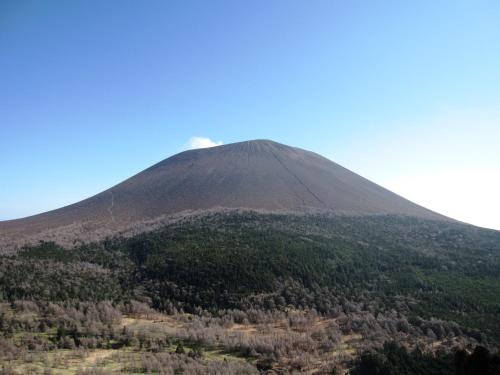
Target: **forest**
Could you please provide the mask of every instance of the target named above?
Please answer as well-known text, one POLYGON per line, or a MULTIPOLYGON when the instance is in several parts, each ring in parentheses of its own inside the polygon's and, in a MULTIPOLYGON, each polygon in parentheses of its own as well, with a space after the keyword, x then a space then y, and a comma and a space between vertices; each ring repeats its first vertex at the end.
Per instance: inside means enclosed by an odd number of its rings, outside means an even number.
POLYGON ((118 236, 94 243, 78 243, 66 248, 50 241, 5 252, 0 257, 0 360, 3 373, 144 373, 219 373, 418 374, 500 374, 498 348, 500 341, 500 233, 455 222, 435 221, 399 216, 360 216, 309 214, 267 214, 248 211, 216 213, 183 219, 134 236, 118 236))

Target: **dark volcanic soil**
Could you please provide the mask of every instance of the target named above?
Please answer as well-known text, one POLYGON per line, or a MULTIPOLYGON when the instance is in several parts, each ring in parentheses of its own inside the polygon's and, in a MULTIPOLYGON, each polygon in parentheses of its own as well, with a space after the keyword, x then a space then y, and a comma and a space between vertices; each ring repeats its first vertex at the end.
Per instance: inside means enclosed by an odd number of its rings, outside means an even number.
POLYGON ((27 235, 64 226, 82 225, 90 230, 97 228, 107 228, 111 230, 145 220, 186 210, 202 210, 219 207, 293 211, 316 209, 342 213, 363 214, 398 214, 435 219, 447 219, 413 203, 359 176, 318 154, 266 140, 257 140, 231 144, 205 149, 186 151, 171 157, 151 167, 108 190, 80 202, 56 210, 22 219, 0 222, 0 236, 27 235))

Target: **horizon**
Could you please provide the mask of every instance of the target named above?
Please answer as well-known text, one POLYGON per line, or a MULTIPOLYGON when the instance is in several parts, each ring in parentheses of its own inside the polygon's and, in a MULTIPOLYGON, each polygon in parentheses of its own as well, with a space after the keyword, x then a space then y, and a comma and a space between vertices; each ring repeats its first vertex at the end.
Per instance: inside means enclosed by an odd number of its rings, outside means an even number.
POLYGON ((81 2, 44 4, 31 1, 20 3, 13 1, 0 4, 0 50, 7 58, 0 60, 0 78, 5 89, 0 93, 0 154, 2 177, 0 192, 0 221, 34 215, 71 204, 99 193, 166 158, 184 150, 256 139, 268 139, 317 153, 423 207, 470 224, 499 230, 500 153, 497 148, 500 137, 500 52, 494 48, 500 36, 500 5, 492 2, 456 2, 405 4, 390 1, 367 5, 320 2, 306 5, 298 2, 236 4, 220 0, 215 5, 196 2, 169 4, 151 2, 139 10, 130 3, 112 1, 102 4, 81 2))

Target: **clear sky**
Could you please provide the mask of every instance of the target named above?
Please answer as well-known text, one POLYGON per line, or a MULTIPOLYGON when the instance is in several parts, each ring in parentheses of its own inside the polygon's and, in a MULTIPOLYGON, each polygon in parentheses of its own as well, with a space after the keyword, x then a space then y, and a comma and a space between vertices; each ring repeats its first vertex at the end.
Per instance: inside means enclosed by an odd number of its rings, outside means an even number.
MULTIPOLYGON (((150 165, 189 147, 191 137, 204 137, 223 143, 264 138, 312 150, 422 205, 461 220, 500 230, 500 2, 495 0, 405 1, 297 1, 293 0, 211 1, 45 1, 1 0, 0 5, 0 219, 12 219, 63 206, 102 191, 150 165)), ((193 146, 207 145, 207 141, 194 140, 193 146)))

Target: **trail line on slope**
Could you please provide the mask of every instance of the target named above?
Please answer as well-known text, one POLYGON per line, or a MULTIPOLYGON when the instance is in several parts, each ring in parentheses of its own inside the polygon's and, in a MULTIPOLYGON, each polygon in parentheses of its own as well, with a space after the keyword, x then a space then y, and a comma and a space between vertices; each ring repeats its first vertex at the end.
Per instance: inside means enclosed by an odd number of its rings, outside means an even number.
POLYGON ((115 218, 113 213, 114 201, 114 195, 112 191, 109 191, 109 192, 111 195, 111 204, 108 208, 108 211, 110 214, 112 221, 115 222, 115 218))
MULTIPOLYGON (((320 203, 325 207, 328 208, 328 206, 313 192, 312 191, 302 180, 285 165, 282 160, 280 160, 276 154, 272 151, 271 152, 271 153, 274 157, 288 173, 290 173, 299 183, 301 185, 320 203)), ((304 200, 301 198, 303 200, 304 204, 305 204, 304 200)))

